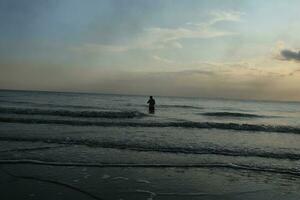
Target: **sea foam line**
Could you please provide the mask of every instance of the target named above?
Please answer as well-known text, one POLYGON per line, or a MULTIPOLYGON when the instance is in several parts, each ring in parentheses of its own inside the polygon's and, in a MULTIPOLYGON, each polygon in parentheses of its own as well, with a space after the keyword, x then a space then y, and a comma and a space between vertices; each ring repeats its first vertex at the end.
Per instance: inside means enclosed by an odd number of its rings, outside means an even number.
POLYGON ((12 104, 28 105, 31 106, 47 107, 56 108, 70 108, 87 109, 103 109, 103 107, 96 106, 78 105, 66 105, 62 104, 44 103, 31 102, 25 101, 18 101, 4 100, 0 100, 0 102, 12 104))
POLYGON ((240 165, 229 163, 212 163, 206 164, 208 163, 190 164, 145 164, 123 163, 77 163, 63 162, 65 163, 59 162, 52 162, 36 160, 18 159, 20 160, 0 160, 0 164, 32 164, 39 165, 62 166, 86 167, 111 168, 118 168, 122 167, 139 168, 226 168, 238 170, 244 170, 264 172, 293 175, 296 176, 300 176, 300 170, 285 169, 265 168, 252 166, 240 165))
POLYGON ((252 124, 225 123, 219 122, 193 122, 189 121, 177 122, 148 122, 144 123, 138 122, 132 122, 116 121, 112 122, 102 121, 73 120, 57 119, 43 119, 31 118, 9 117, 0 117, 0 122, 11 123, 39 124, 58 124, 62 125, 83 126, 91 126, 114 127, 147 127, 151 128, 152 127, 157 128, 155 127, 163 128, 168 127, 187 128, 210 129, 232 130, 243 131, 251 131, 258 132, 256 131, 267 132, 292 133, 296 134, 300 134, 300 128, 291 126, 280 125, 276 126, 277 125, 252 124))
POLYGON ((258 118, 267 117, 265 116, 259 115, 247 113, 233 112, 208 112, 204 113, 200 113, 201 115, 213 117, 227 117, 244 118, 258 118))
POLYGON ((49 109, 28 108, 20 108, 4 107, 0 107, 0 113, 5 114, 12 114, 33 115, 42 115, 55 116, 70 117, 74 117, 95 118, 113 118, 111 119, 118 118, 136 118, 148 116, 146 114, 136 111, 99 111, 81 110, 79 111, 69 110, 55 109, 57 110, 49 109))
POLYGON ((141 152, 156 152, 167 153, 184 154, 207 155, 237 156, 238 157, 257 157, 277 159, 294 160, 300 160, 300 154, 292 152, 282 152, 266 151, 241 148, 242 149, 233 149, 225 148, 217 146, 204 147, 198 146, 200 147, 174 146, 166 146, 156 145, 154 146, 135 143, 127 143, 113 142, 93 140, 87 139, 65 138, 53 138, 31 137, 6 137, 0 136, 0 141, 26 142, 42 142, 52 144, 59 144, 65 146, 59 146, 60 148, 69 146, 74 145, 81 145, 94 148, 102 148, 117 149, 134 151, 141 152))

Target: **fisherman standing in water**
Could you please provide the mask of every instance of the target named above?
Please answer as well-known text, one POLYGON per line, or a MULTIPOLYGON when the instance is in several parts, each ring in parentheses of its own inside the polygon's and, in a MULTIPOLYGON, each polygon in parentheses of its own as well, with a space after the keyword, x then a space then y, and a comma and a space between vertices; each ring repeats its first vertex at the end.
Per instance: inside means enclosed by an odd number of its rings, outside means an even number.
POLYGON ((149 113, 154 114, 155 110, 155 101, 151 95, 147 103, 149 104, 149 113))

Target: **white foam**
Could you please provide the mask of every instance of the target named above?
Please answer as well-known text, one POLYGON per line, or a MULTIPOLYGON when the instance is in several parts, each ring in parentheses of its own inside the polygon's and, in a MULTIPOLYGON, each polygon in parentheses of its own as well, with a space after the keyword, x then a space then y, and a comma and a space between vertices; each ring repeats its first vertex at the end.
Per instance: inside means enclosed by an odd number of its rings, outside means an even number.
POLYGON ((149 200, 153 200, 153 199, 156 195, 156 193, 150 191, 137 189, 136 192, 141 193, 145 193, 151 195, 146 199, 149 200))
POLYGON ((104 174, 102 177, 102 179, 107 179, 111 177, 110 175, 104 174))
POLYGON ((149 184, 151 182, 146 180, 140 179, 136 180, 136 182, 140 183, 144 183, 149 184))
POLYGON ((112 180, 129 180, 129 178, 125 177, 116 177, 112 178, 112 180))

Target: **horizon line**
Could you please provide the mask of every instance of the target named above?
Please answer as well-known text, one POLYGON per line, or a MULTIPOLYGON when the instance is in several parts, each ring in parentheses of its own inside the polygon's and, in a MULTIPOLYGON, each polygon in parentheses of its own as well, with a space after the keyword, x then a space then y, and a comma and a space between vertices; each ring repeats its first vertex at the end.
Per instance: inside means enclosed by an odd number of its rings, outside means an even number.
POLYGON ((110 95, 129 96, 146 96, 146 97, 150 96, 171 98, 195 98, 211 100, 216 100, 235 101, 243 101, 262 102, 281 103, 300 103, 300 99, 299 101, 295 100, 280 100, 260 99, 250 99, 236 98, 216 97, 193 96, 185 96, 165 95, 158 95, 152 94, 148 95, 144 94, 138 94, 118 93, 111 93, 91 91, 62 91, 48 90, 28 89, 12 89, 0 88, 0 92, 2 91, 27 92, 56 93, 66 93, 81 94, 85 94, 104 95, 110 95))

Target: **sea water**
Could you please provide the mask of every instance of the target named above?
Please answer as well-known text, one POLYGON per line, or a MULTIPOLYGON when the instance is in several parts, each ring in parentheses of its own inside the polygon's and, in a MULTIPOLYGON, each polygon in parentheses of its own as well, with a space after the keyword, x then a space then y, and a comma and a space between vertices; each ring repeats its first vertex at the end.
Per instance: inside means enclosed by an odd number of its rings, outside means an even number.
POLYGON ((0 95, 0 155, 1 161, 19 162, 26 161, 41 163, 80 165, 133 167, 137 166, 146 167, 216 167, 229 168, 235 170, 247 170, 255 172, 283 174, 300 177, 300 103, 292 102, 253 101, 218 99, 171 97, 154 96, 156 103, 156 109, 154 114, 149 114, 147 104, 148 96, 111 95, 107 94, 51 92, 17 91, 1 90, 0 95))

